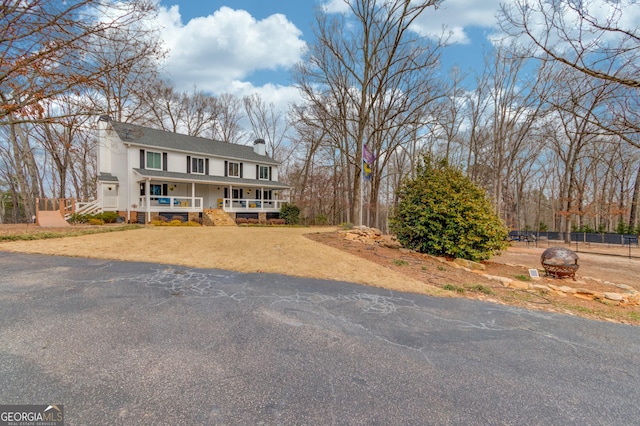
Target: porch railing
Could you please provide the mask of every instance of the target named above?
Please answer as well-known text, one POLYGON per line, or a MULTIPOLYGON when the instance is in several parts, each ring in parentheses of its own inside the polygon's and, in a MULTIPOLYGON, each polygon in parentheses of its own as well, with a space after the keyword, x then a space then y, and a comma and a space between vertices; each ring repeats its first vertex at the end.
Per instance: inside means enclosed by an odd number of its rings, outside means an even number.
MULTIPOLYGON (((89 202, 76 202, 75 205, 74 213, 81 214, 93 214, 101 212, 103 207, 112 207, 106 205, 106 203, 101 206, 97 200, 89 202)), ((65 217, 68 218, 72 214, 66 214, 65 217)), ((114 208, 117 204, 113 206, 114 208)), ((111 197, 114 198, 116 197, 111 197)))
MULTIPOLYGON (((154 211, 174 210, 181 211, 202 210, 203 202, 203 197, 186 197, 164 196, 151 196, 149 199, 149 207, 154 211)), ((145 210, 147 206, 146 203, 147 198, 143 196, 139 198, 139 204, 136 208, 140 210, 145 210)))
POLYGON ((218 208, 222 208, 226 211, 280 211, 283 205, 289 201, 285 200, 271 200, 249 199, 242 199, 222 198, 218 200, 218 208))

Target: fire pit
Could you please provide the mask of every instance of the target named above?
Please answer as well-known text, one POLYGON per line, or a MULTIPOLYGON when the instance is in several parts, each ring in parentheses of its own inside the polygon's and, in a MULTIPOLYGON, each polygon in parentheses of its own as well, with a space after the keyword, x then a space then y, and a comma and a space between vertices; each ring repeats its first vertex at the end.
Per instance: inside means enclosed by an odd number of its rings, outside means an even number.
POLYGON ((544 251, 541 256, 541 263, 545 271, 545 276, 551 276, 557 278, 572 277, 575 282, 575 274, 579 267, 577 254, 573 251, 567 248, 561 247, 551 247, 544 251))

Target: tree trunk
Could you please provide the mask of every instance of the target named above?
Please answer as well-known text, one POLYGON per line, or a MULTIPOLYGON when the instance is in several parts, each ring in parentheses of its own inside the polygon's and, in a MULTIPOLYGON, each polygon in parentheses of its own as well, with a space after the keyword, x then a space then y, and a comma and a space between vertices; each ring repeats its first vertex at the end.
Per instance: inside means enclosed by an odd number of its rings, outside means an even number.
POLYGON ((638 200, 640 196, 640 167, 639 165, 635 180, 635 183, 632 196, 630 209, 630 213, 628 225, 630 231, 635 233, 638 229, 638 200))

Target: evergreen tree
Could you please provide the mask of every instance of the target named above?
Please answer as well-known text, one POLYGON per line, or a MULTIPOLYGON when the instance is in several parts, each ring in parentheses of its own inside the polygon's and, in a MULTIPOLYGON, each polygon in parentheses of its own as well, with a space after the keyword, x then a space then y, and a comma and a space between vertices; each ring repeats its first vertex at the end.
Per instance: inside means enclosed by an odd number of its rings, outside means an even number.
POLYGON ((487 259, 497 252, 507 247, 508 230, 496 215, 484 191, 458 170, 450 166, 445 162, 435 162, 427 155, 417 169, 417 176, 413 179, 405 180, 399 190, 399 203, 390 220, 390 228, 404 247, 423 253, 439 256, 463 258, 475 261, 487 259))

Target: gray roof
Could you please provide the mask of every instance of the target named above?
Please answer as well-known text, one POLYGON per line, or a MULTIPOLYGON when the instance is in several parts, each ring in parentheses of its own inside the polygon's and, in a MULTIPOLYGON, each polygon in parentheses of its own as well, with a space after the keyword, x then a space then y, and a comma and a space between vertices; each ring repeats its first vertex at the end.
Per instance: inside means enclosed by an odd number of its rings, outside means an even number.
POLYGON ((160 130, 132 124, 113 121, 109 121, 112 127, 123 142, 135 145, 167 149, 209 156, 222 157, 232 159, 250 161, 263 164, 279 165, 280 164, 267 155, 260 155, 254 152, 253 146, 235 144, 160 130))
POLYGON ((292 188, 285 184, 274 181, 270 181, 254 179, 235 178, 231 177, 204 175, 183 173, 134 168, 133 170, 142 177, 161 179, 169 181, 192 182, 199 182, 209 184, 227 185, 229 184, 241 187, 258 187, 274 189, 287 189, 292 188))
POLYGON ((110 173, 107 173, 103 172, 99 174, 97 180, 100 182, 112 182, 116 183, 118 182, 118 178, 110 173))

